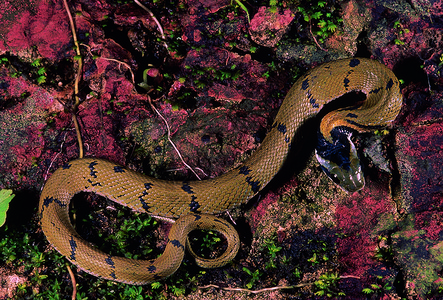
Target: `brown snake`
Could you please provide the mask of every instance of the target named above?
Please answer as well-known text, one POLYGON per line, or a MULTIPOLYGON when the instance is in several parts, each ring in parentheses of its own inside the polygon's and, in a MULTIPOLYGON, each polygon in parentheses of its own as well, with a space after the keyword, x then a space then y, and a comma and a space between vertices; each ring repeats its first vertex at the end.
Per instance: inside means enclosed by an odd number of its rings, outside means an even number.
MULTIPOLYGON (((240 166, 216 178, 200 181, 187 181, 177 182, 161 180, 145 176, 108 161, 92 158, 77 159, 66 164, 55 172, 47 182, 40 197, 39 211, 43 230, 49 242, 75 265, 89 273, 102 278, 133 284, 143 284, 163 278, 175 272, 183 258, 188 233, 195 229, 211 229, 221 232, 228 241, 227 251, 216 260, 206 260, 196 256, 197 264, 206 267, 221 267, 236 256, 240 242, 234 227, 226 221, 212 216, 245 203, 260 191, 282 167, 290 148, 299 146, 292 144, 296 132, 305 121, 316 116, 324 105, 351 91, 360 91, 366 94, 366 100, 361 104, 328 113, 323 119, 320 128, 325 140, 331 142, 333 129, 345 127, 360 132, 388 125, 396 118, 402 103, 399 82, 391 70, 376 61, 358 58, 330 62, 310 70, 293 85, 282 104, 270 131, 258 149, 240 166), (69 220, 69 205, 73 195, 83 191, 96 193, 139 212, 149 213, 154 216, 172 219, 177 219, 172 227, 164 253, 156 260, 132 260, 103 253, 81 238, 76 232, 69 220)), ((329 170, 337 180, 341 172, 337 166, 326 165, 329 170)), ((353 191, 362 187, 361 183, 354 186, 344 183, 344 188, 353 191)), ((350 176, 363 180, 358 167, 350 176)), ((352 158, 350 164, 355 165, 352 158)))

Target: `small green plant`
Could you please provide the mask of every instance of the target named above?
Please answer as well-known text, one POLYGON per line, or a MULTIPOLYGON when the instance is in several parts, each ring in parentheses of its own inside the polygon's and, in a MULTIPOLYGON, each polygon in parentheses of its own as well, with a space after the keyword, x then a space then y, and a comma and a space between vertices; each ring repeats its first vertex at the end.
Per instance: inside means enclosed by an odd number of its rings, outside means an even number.
POLYGON ((219 245, 221 245, 222 240, 216 231, 206 230, 196 230, 189 235, 189 241, 191 242, 193 250, 198 256, 205 258, 211 258, 217 252, 219 245), (198 245, 199 248, 197 250, 194 245, 198 245))
POLYGON ((43 67, 42 67, 37 70, 37 74, 39 75, 37 78, 37 82, 38 84, 42 84, 46 82, 46 69, 43 67))
POLYGON ((143 291, 141 286, 131 286, 127 289, 125 289, 122 299, 129 299, 138 300, 142 300, 144 299, 143 295, 143 291))
POLYGON ((401 23, 400 20, 397 20, 394 24, 393 28, 395 29, 396 34, 397 38, 393 42, 397 45, 403 45, 405 44, 404 39, 404 35, 408 33, 409 33, 409 29, 405 28, 404 27, 401 23))
POLYGON ((270 10, 272 13, 276 13, 277 11, 277 5, 278 1, 276 0, 270 0, 269 2, 270 10))
POLYGON ((327 254, 329 250, 328 244, 324 241, 320 241, 310 240, 309 242, 308 240, 308 244, 314 244, 317 248, 314 252, 311 258, 308 259, 308 263, 309 261, 313 266, 322 263, 329 261, 329 258, 327 254))
POLYGON ((237 66, 234 64, 229 67, 230 68, 216 70, 214 74, 214 78, 221 81, 229 79, 234 81, 238 79, 241 74, 241 72, 240 70, 236 70, 237 66))
MULTIPOLYGON (((248 23, 250 23, 250 18, 249 13, 245 5, 239 0, 234 0, 237 5, 244 11, 245 11, 246 15, 247 15, 248 23)), ((232 4, 232 0, 231 1, 231 6, 232 4)))
POLYGON ((380 136, 385 136, 389 134, 389 130, 385 129, 380 129, 382 130, 375 130, 374 133, 375 135, 380 136))
POLYGON ((361 291, 365 294, 370 294, 382 297, 386 292, 389 292, 392 288, 392 286, 388 282, 384 284, 383 283, 383 277, 379 275, 376 278, 376 283, 370 285, 370 287, 365 288, 361 291))
POLYGON ((392 262, 394 256, 394 252, 392 246, 387 244, 389 243, 389 242, 387 237, 382 236, 378 236, 378 246, 376 250, 375 249, 374 257, 378 260, 384 262, 392 262))
POLYGON ((340 23, 344 21, 339 17, 338 10, 332 3, 328 3, 328 1, 322 0, 317 1, 302 2, 304 4, 297 7, 298 11, 303 15, 303 20, 309 24, 311 33, 318 37, 319 42, 323 43, 325 39, 334 33, 337 30, 339 22, 340 23))
POLYGON ((270 258, 266 265, 266 267, 267 269, 272 268, 277 268, 276 264, 275 263, 277 258, 277 254, 282 248, 283 247, 276 246, 274 242, 275 241, 267 241, 265 244, 269 252, 270 258))
POLYGON ((439 58, 439 62, 438 66, 442 66, 443 64, 443 54, 441 54, 439 58))
POLYGON ((34 74, 37 76, 36 80, 39 85, 45 83, 47 79, 46 74, 47 71, 45 67, 43 66, 40 58, 36 58, 31 64, 32 67, 37 68, 37 71, 33 70, 30 72, 34 74))
POLYGON ((7 64, 9 61, 7 57, 1 57, 0 60, 0 65, 7 64))
POLYGON ((247 273, 251 278, 249 281, 246 285, 247 288, 250 289, 259 281, 261 275, 259 269, 252 271, 245 267, 243 267, 243 271, 247 273))
POLYGON ((293 275, 298 279, 300 279, 302 277, 302 273, 298 267, 295 267, 293 271, 292 272, 293 275))
POLYGON ((314 284, 317 290, 314 295, 321 296, 325 296, 329 298, 336 297, 340 297, 345 296, 345 293, 344 293, 338 289, 338 282, 340 278, 337 273, 325 273, 327 274, 322 274, 318 280, 314 282, 314 284))
POLYGON ((42 59, 38 58, 34 60, 31 64, 32 67, 40 67, 41 65, 41 60, 42 59))
POLYGON ((15 196, 12 191, 13 190, 2 189, 4 190, 0 190, 0 226, 1 228, 4 224, 6 220, 6 213, 9 208, 9 204, 10 202, 15 196))

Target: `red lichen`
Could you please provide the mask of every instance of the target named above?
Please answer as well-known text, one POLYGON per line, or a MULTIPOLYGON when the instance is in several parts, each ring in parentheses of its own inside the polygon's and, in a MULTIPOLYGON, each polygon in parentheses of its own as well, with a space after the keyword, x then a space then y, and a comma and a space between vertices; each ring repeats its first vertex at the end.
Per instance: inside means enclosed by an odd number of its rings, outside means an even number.
POLYGON ((380 263, 374 260, 374 252, 378 243, 373 234, 381 216, 388 212, 394 212, 394 208, 390 200, 390 196, 387 190, 383 189, 379 186, 374 186, 369 181, 364 189, 361 193, 355 193, 349 196, 349 202, 341 203, 336 208, 337 227, 340 233, 346 237, 337 239, 337 249, 340 254, 340 260, 342 264, 346 266, 346 274, 365 277, 380 263))
POLYGON ((48 59, 60 59, 68 56, 72 56, 74 52, 70 48, 71 43, 71 38, 69 26, 66 21, 67 15, 61 1, 55 2, 45 0, 41 0, 31 6, 36 10, 34 11, 25 6, 15 12, 14 21, 12 27, 8 20, 2 19, 6 23, 1 26, 10 30, 6 33, 1 34, 6 38, 0 46, 0 51, 9 51, 14 54, 27 51, 31 48, 35 46, 41 56, 48 59))

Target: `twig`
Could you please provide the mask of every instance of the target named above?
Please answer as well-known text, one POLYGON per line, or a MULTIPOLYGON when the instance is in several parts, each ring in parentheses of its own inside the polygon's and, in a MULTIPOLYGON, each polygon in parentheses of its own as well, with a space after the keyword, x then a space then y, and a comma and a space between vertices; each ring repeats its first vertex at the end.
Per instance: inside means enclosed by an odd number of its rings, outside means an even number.
POLYGON ((74 41, 76 53, 77 54, 76 58, 78 62, 78 66, 77 73, 75 80, 74 89, 74 97, 75 101, 73 109, 73 116, 72 116, 74 124, 77 134, 77 138, 79 146, 79 158, 83 158, 83 144, 79 126, 76 116, 76 111, 80 103, 79 94, 79 83, 82 76, 82 59, 78 41, 77 38, 75 26, 69 7, 67 3, 67 0, 63 0, 66 11, 67 12, 74 41))
MULTIPOLYGON (((119 65, 123 65, 127 68, 128 68, 131 74, 132 83, 135 84, 135 76, 133 72, 131 67, 126 63, 122 61, 116 60, 118 59, 109 58, 98 56, 95 57, 96 59, 100 59, 117 62, 119 65)), ((94 58, 94 55, 92 52, 91 47, 88 45, 81 43, 80 45, 85 47, 93 58, 94 58)))
MULTIPOLYGON (((221 287, 217 285, 211 284, 205 286, 197 287, 200 289, 204 289, 213 288, 220 289, 228 291, 237 291, 244 292, 252 294, 257 294, 276 290, 291 289, 299 288, 307 286, 314 285, 314 281, 310 283, 302 283, 297 285, 285 286, 279 286, 267 288, 265 288, 258 290, 252 290, 241 288, 239 288, 221 287)), ((351 275, 346 275, 348 276, 342 276, 338 279, 342 279, 351 278, 360 279, 360 277, 351 275)))
POLYGON ((130 66, 126 63, 115 59, 102 57, 98 57, 98 59, 103 59, 105 60, 117 62, 119 64, 123 65, 128 68, 131 74, 132 79, 132 83, 135 84, 135 77, 133 72, 130 66))
MULTIPOLYGON (((61 154, 63 150, 63 146, 66 141, 67 133, 66 131, 62 142, 60 146, 60 151, 56 153, 56 155, 52 158, 50 163, 44 175, 44 182, 46 182, 48 174, 53 164, 57 157, 61 154)), ((42 184, 41 191, 43 190, 43 186, 42 184)))
POLYGON ((311 19, 310 21, 309 19, 309 30, 312 36, 314 41, 318 47, 322 50, 327 52, 328 50, 323 48, 318 42, 315 36, 312 31, 311 19))
POLYGON ((73 300, 77 299, 76 298, 77 289, 75 276, 72 270, 68 264, 66 264, 67 269, 70 276, 73 288, 72 295, 71 299, 73 300))
POLYGON ((166 41, 166 36, 165 38, 164 32, 161 25, 157 19, 151 11, 137 0, 134 0, 134 2, 147 12, 157 25, 159 31, 164 42, 164 45, 168 52, 169 54, 169 49, 165 41, 166 41))
MULTIPOLYGON (((166 170, 168 172, 182 171, 185 168, 181 167, 179 168, 174 168, 166 170)), ((205 177, 209 177, 208 176, 204 171, 204 170, 198 167, 194 167, 194 169, 200 171, 205 177)))
POLYGON ((151 107, 158 115, 164 122, 167 128, 167 134, 168 140, 175 150, 183 164, 190 170, 192 171, 199 181, 201 179, 197 173, 185 162, 180 152, 177 148, 173 142, 170 137, 170 129, 169 125, 167 121, 161 114, 154 106, 152 103, 150 96, 148 94, 148 101, 151 107))
POLYGON ((306 286, 313 285, 313 283, 304 283, 306 284, 301 284, 290 286, 279 286, 257 290, 252 290, 241 288, 237 288, 221 287, 213 284, 205 285, 207 286, 197 287, 200 289, 216 288, 228 291, 235 291, 244 292, 252 294, 257 294, 270 291, 288 289, 300 288, 306 286))
POLYGON ((232 217, 229 211, 230 210, 227 210, 225 211, 228 216, 233 224, 236 225, 237 225, 237 224, 232 217))

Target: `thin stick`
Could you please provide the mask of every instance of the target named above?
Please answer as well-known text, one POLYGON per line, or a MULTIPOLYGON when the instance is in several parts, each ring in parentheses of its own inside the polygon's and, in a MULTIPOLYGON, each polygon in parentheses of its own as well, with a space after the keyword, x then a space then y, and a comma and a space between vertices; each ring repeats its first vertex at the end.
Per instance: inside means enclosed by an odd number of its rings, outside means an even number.
POLYGON ((165 43, 166 38, 164 34, 164 32, 161 25, 157 19, 151 11, 137 0, 134 0, 134 2, 146 11, 154 21, 157 25, 159 31, 163 40, 164 40, 164 45, 168 52, 169 52, 168 45, 167 47, 166 41, 165 43))
MULTIPOLYGON (((101 59, 116 62, 120 65, 124 65, 127 69, 128 68, 131 74, 132 83, 135 84, 135 76, 133 72, 131 67, 126 63, 122 61, 120 61, 116 59, 98 56, 94 59, 101 59)), ((82 43, 80 45, 85 47, 91 56, 94 58, 94 56, 94 54, 93 54, 90 46, 82 43)), ((120 69, 120 66, 119 67, 120 69)))
POLYGON ((327 52, 328 50, 323 48, 318 42, 313 33, 312 30, 311 20, 309 20, 309 30, 312 36, 314 41, 318 47, 322 50, 327 52))
MULTIPOLYGON (((46 182, 48 175, 49 171, 50 171, 53 164, 57 158, 62 152, 63 150, 63 146, 66 141, 67 133, 68 132, 65 132, 63 140, 60 146, 60 151, 56 153, 56 155, 52 158, 48 167, 44 175, 44 182, 46 182)), ((40 191, 42 191, 44 185, 42 185, 40 191)))
POLYGON ((83 158, 83 144, 80 130, 78 122, 76 116, 76 112, 78 107, 80 103, 79 94, 79 83, 81 79, 82 75, 82 59, 78 41, 77 38, 74 21, 71 14, 69 7, 67 3, 67 0, 63 0, 66 11, 67 12, 74 41, 76 53, 76 58, 78 62, 78 66, 77 73, 75 80, 74 89, 74 96, 75 102, 73 108, 73 116, 72 116, 77 135, 77 138, 79 146, 79 158, 83 158))
POLYGON ((170 137, 170 129, 169 125, 167 121, 161 114, 154 106, 152 103, 150 96, 148 94, 148 101, 151 107, 158 115, 164 122, 167 128, 167 136, 168 140, 172 146, 175 150, 183 164, 190 170, 192 171, 199 181, 201 179, 197 173, 192 169, 192 167, 187 164, 184 160, 178 149, 173 142, 170 137))
POLYGON ((215 288, 229 291, 235 291, 244 292, 252 294, 257 294, 270 291, 287 289, 291 289, 298 288, 306 286, 313 285, 313 283, 305 283, 307 284, 302 284, 290 286, 278 286, 276 287, 266 288, 258 290, 252 290, 241 288, 236 288, 222 287, 212 284, 200 287, 197 288, 201 289, 215 288))
POLYGON ((75 276, 72 270, 68 264, 66 264, 67 269, 70 276, 73 288, 71 299, 74 300, 76 299, 77 289, 75 276))
MULTIPOLYGON (((312 285, 315 283, 313 282, 309 283, 302 283, 297 285, 287 286, 279 286, 267 288, 265 288, 258 290, 252 290, 241 288, 237 288, 221 287, 217 285, 211 284, 205 286, 197 287, 200 289, 204 289, 213 288, 220 289, 228 291, 237 291, 244 292, 252 294, 257 294, 276 290, 291 289, 299 288, 312 285)), ((342 276, 338 279, 342 279, 351 278, 360 279, 360 277, 351 275, 346 275, 348 276, 342 276)))

